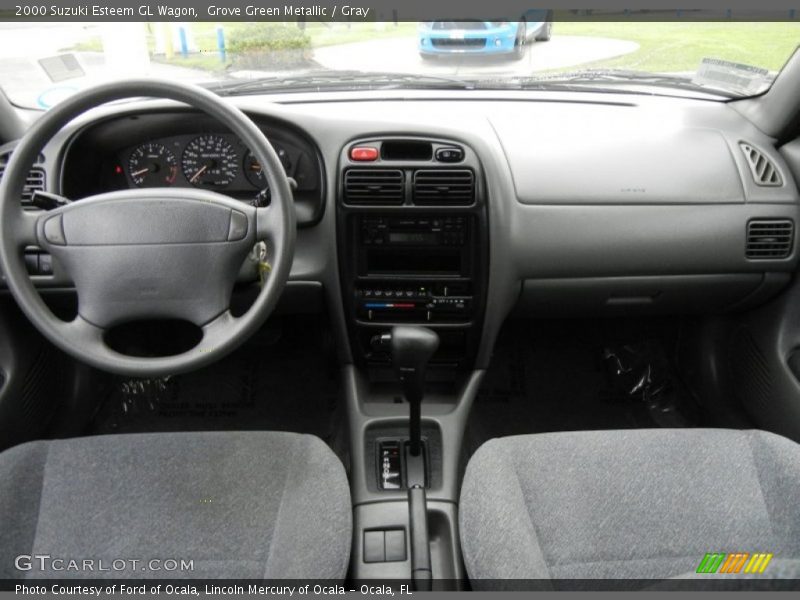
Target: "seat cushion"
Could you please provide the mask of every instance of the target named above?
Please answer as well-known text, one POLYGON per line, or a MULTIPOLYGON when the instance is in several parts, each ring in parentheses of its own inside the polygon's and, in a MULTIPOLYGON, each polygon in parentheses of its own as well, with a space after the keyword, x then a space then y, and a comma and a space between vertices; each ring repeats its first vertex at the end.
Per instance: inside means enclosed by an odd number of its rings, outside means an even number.
POLYGON ((352 512, 348 485, 342 463, 322 441, 314 436, 273 432, 212 432, 99 436, 58 441, 40 441, 17 446, 0 455, 0 578, 33 577, 88 577, 287 578, 343 578, 346 573, 351 542, 352 512), (109 568, 116 559, 141 561, 110 572, 93 572, 61 570, 70 563, 48 563, 41 573, 35 560, 33 571, 19 571, 14 562, 18 555, 41 555, 67 560, 102 559, 109 568), (172 563, 161 562, 159 570, 141 570, 153 558, 192 561, 192 569, 165 571, 172 563))
POLYGON ((505 579, 668 578, 694 572, 706 552, 769 552, 784 560, 800 557, 800 445, 767 432, 700 429, 552 433, 495 439, 482 446, 468 463, 461 495, 460 524, 464 560, 471 579, 505 579))

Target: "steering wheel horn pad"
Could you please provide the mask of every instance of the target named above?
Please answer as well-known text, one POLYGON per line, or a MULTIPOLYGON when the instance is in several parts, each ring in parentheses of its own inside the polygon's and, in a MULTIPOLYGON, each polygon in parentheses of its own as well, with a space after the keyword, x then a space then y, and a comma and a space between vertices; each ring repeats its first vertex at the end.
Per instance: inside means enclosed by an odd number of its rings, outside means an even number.
POLYGON ((53 343, 76 358, 103 370, 133 376, 158 376, 186 371, 208 364, 233 350, 260 326, 273 309, 289 275, 295 242, 295 215, 289 183, 279 159, 265 137, 246 115, 205 89, 177 83, 146 80, 108 84, 76 94, 42 115, 16 147, 0 187, 0 262, 10 290, 29 319, 53 343), (89 108, 112 100, 145 95, 181 101, 206 112, 238 135, 263 166, 273 201, 268 208, 256 208, 218 193, 194 189, 160 188, 129 190, 97 195, 45 212, 25 211, 19 201, 29 166, 42 147, 61 127, 89 108), (169 318, 188 320, 202 329, 204 337, 195 348, 174 356, 148 358, 125 356, 107 346, 104 331, 118 324, 137 320, 169 318), (70 323, 60 320, 47 308, 26 273, 23 258, 24 246, 37 245, 52 255, 73 281, 78 295, 78 317, 70 323), (268 243, 272 269, 250 310, 239 318, 228 311, 235 281, 243 261, 258 240, 268 243))
POLYGON ((51 254, 70 276, 78 293, 81 317, 98 327, 107 328, 119 323, 140 319, 177 318, 203 326, 227 309, 239 268, 256 241, 256 209, 249 206, 230 206, 234 201, 210 192, 146 190, 144 194, 140 191, 117 192, 80 201, 47 213, 39 219, 37 235, 39 246, 51 254))

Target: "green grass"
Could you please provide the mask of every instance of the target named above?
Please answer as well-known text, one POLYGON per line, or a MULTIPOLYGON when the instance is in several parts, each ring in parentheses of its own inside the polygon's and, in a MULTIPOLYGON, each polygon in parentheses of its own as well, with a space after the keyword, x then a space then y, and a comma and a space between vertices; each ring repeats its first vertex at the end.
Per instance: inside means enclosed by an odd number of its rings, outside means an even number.
POLYGON ((628 40, 638 43, 640 47, 637 51, 621 57, 584 64, 580 68, 618 68, 657 72, 695 71, 704 57, 717 58, 778 71, 800 43, 800 22, 757 23, 753 22, 641 22, 618 23, 614 22, 556 22, 553 28, 553 36, 568 35, 615 38, 628 40))

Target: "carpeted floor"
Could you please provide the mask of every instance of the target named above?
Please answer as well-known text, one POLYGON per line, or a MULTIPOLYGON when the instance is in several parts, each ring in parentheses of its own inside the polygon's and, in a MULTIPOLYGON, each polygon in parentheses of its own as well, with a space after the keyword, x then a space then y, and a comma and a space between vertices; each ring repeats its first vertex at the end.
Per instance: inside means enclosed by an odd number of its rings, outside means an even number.
POLYGON ((472 451, 488 439, 504 436, 555 431, 694 426, 702 424, 703 417, 694 399, 682 382, 672 360, 679 330, 674 323, 655 320, 631 321, 604 320, 509 321, 501 332, 492 361, 473 409, 468 428, 468 438, 472 451))
POLYGON ((157 379, 115 379, 112 389, 93 419, 92 433, 112 433, 208 430, 278 430, 315 434, 332 445, 337 430, 338 374, 325 329, 315 320, 287 319, 281 322, 281 327, 271 329, 218 363, 198 371, 174 377, 157 379))

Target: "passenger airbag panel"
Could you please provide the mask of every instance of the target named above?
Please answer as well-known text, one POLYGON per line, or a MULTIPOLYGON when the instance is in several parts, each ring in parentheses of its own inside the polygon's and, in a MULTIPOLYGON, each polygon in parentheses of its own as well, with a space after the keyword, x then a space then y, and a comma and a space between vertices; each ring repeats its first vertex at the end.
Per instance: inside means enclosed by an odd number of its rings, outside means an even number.
POLYGON ((628 106, 587 105, 571 107, 567 122, 562 105, 541 103, 536 119, 522 118, 512 110, 491 117, 502 143, 513 175, 517 198, 524 204, 629 204, 742 203, 745 199, 740 175, 728 144, 720 132, 709 128, 689 127, 667 116, 628 106))

